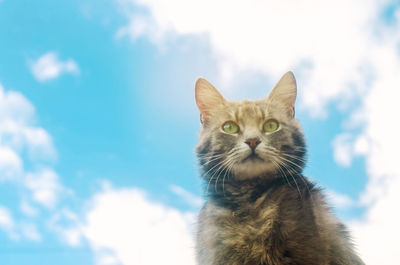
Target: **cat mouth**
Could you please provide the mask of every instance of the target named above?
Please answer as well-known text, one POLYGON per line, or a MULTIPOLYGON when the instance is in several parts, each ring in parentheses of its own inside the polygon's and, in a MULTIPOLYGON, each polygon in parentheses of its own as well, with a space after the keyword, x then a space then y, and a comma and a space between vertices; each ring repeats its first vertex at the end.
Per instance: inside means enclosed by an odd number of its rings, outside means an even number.
POLYGON ((256 161, 256 160, 260 161, 264 161, 264 159, 262 159, 259 155, 254 152, 253 152, 241 161, 243 162, 241 163, 244 163, 248 161, 256 161))

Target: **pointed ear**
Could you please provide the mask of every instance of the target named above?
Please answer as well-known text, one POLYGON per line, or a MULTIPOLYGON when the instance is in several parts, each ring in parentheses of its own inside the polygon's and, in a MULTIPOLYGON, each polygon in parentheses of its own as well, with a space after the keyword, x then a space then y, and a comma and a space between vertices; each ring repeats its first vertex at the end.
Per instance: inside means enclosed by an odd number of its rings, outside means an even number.
POLYGON ((296 80, 293 73, 290 71, 283 75, 283 76, 275 86, 270 93, 267 98, 271 102, 279 102, 285 109, 290 117, 294 117, 295 112, 294 111, 294 107, 297 93, 297 89, 296 80))
POLYGON ((224 98, 212 84, 203 78, 199 78, 196 82, 195 87, 195 95, 196 103, 200 112, 201 123, 203 123, 208 119, 215 108, 225 103, 226 101, 224 98))

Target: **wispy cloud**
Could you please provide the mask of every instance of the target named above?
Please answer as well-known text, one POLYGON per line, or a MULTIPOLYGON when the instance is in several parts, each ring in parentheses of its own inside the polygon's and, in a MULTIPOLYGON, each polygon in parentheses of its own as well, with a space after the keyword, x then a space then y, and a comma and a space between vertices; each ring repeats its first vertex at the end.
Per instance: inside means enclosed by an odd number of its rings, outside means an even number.
POLYGON ((202 198, 189 192, 181 187, 176 185, 170 185, 170 187, 169 187, 171 191, 180 197, 191 206, 199 208, 203 205, 204 202, 202 198))
POLYGON ((63 193, 64 189, 60 184, 58 175, 52 169, 46 168, 34 173, 26 173, 24 181, 26 187, 31 191, 32 195, 32 199, 36 202, 48 208, 53 208, 57 204, 59 196, 63 193))
POLYGON ((54 52, 48 52, 36 60, 30 63, 29 64, 31 71, 34 76, 38 81, 43 82, 53 79, 57 78, 61 75, 66 73, 75 74, 79 74, 79 69, 77 64, 74 60, 70 59, 63 61, 60 60, 58 54, 54 52))
POLYGON ((37 216, 39 212, 38 209, 37 209, 31 205, 31 203, 25 200, 22 200, 20 203, 20 209, 23 214, 29 217, 35 217, 37 216))
POLYGON ((12 216, 11 215, 10 211, 6 208, 0 205, 0 229, 7 233, 10 238, 14 239, 18 236, 15 233, 15 222, 12 216))
POLYGON ((51 218, 48 223, 49 228, 58 235, 61 240, 68 245, 74 247, 80 246, 82 242, 82 238, 83 236, 82 231, 81 220, 78 215, 69 209, 61 208, 54 212, 53 216, 51 218))
POLYGON ((47 131, 36 124, 36 115, 34 106, 21 93, 13 91, 6 91, 0 84, 0 181, 12 183, 11 187, 15 187, 15 191, 21 196, 20 207, 23 216, 19 216, 13 217, 10 211, 4 207, 0 207, 0 227, 5 230, 11 239, 26 239, 35 241, 39 241, 42 237, 35 223, 43 212, 43 210, 47 210, 52 209, 56 206, 63 194, 67 194, 67 190, 63 187, 57 174, 48 163, 54 161, 56 154, 51 137, 47 131))
POLYGON ((39 241, 43 238, 42 237, 37 228, 36 224, 32 223, 22 223, 20 226, 21 233, 27 238, 32 241, 39 241))
POLYGON ((357 202, 352 199, 348 196, 344 194, 339 193, 335 191, 327 189, 324 193, 325 193, 327 199, 332 206, 338 209, 344 209, 357 205, 357 202))
POLYGON ((26 150, 28 151, 32 160, 35 160, 40 157, 44 159, 54 159, 56 155, 54 149, 51 138, 45 130, 35 125, 35 111, 33 106, 21 93, 10 91, 5 91, 0 83, 0 172, 0 179, 14 179, 22 177, 24 169, 23 161, 19 155, 26 150))
POLYGON ((7 234, 10 239, 15 241, 20 240, 23 238, 33 241, 41 241, 41 236, 38 230, 37 231, 37 227, 34 223, 24 222, 19 222, 14 219, 9 209, 5 207, 0 205, 0 230, 3 230, 7 234))
POLYGON ((17 176, 21 175, 22 171, 22 163, 21 159, 17 153, 15 151, 8 147, 0 147, 0 180, 15 178, 17 176))

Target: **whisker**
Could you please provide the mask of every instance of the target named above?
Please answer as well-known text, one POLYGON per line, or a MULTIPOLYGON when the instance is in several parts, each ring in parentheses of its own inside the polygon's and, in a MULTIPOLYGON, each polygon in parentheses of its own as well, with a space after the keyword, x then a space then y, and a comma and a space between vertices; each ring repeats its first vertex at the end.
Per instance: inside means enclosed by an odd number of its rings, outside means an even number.
POLYGON ((291 155, 284 153, 280 153, 280 155, 290 159, 293 159, 303 164, 307 163, 306 162, 306 160, 302 158, 297 156, 291 155))
MULTIPOLYGON (((282 168, 283 165, 284 167, 284 164, 281 165, 279 158, 279 154, 270 149, 266 148, 265 152, 269 154, 270 156, 271 161, 276 165, 278 169, 281 173, 287 182, 290 187, 294 188, 290 183, 286 174, 282 168)), ((285 166, 284 168, 287 170, 288 170, 285 166)), ((293 178, 292 174, 291 177, 293 178)), ((297 187, 297 182, 296 185, 297 187)), ((298 187, 297 188, 299 191, 298 187)), ((289 171, 288 173, 290 173, 289 171)))
MULTIPOLYGON (((221 164, 225 159, 222 160, 212 167, 206 172, 203 174, 205 176, 213 169, 217 166, 221 164)), ((227 156, 231 155, 229 154, 235 151, 235 148, 234 148, 227 154, 227 156)))
POLYGON ((233 148, 227 153, 222 153, 212 154, 208 154, 198 155, 198 158, 205 159, 209 158, 218 157, 224 156, 234 152, 239 149, 237 148, 239 147, 235 147, 233 148))
POLYGON ((213 155, 206 157, 200 159, 209 160, 202 165, 206 165, 226 155, 227 154, 222 153, 222 154, 213 155))
POLYGON ((216 160, 220 159, 226 155, 224 154, 220 155, 222 156, 214 157, 203 164, 201 165, 204 166, 205 166, 211 163, 216 161, 216 160))
POLYGON ((284 164, 282 160, 281 163, 281 164, 287 171, 292 178, 295 183, 298 193, 300 197, 301 200, 302 198, 302 196, 297 182, 295 177, 293 175, 291 170, 286 167, 285 162, 284 164))
POLYGON ((229 160, 225 160, 223 164, 221 166, 214 174, 217 174, 215 173, 219 172, 217 176, 216 180, 214 184, 214 189, 217 194, 218 190, 218 181, 220 176, 224 170, 226 166, 229 162, 229 160))
POLYGON ((236 161, 236 158, 240 155, 237 155, 235 156, 231 158, 230 157, 230 162, 226 168, 225 174, 224 174, 223 178, 223 182, 222 184, 224 196, 225 196, 225 179, 228 172, 230 172, 234 165, 236 161))
POLYGON ((286 158, 282 157, 279 158, 281 159, 292 164, 293 165, 302 170, 303 168, 303 167, 292 161, 286 158))
MULTIPOLYGON (((227 163, 226 159, 228 158, 225 158, 220 161, 219 161, 205 172, 203 175, 206 176, 213 170, 215 170, 209 179, 206 190, 206 194, 208 194, 209 187, 215 176, 217 176, 216 183, 217 186, 219 176, 222 172, 227 163), (215 174, 220 173, 217 175, 215 174)), ((217 161, 215 160, 221 159, 222 156, 224 156, 228 157, 235 153, 238 149, 239 151, 239 147, 234 147, 226 154, 221 154, 215 155, 215 157, 211 160, 213 161, 217 161)), ((210 162, 212 161, 208 161, 208 163, 210 162)), ((204 166, 206 164, 205 162, 204 166)))
MULTIPOLYGON (((235 158, 239 156, 239 154, 233 153, 231 153, 226 159, 226 163, 224 163, 223 167, 222 165, 222 169, 218 175, 215 184, 215 191, 218 192, 217 187, 218 181, 220 176, 224 171, 225 169, 225 174, 227 173, 227 169, 231 163, 233 163, 235 158)), ((224 180, 223 182, 223 191, 224 189, 224 180)))
POLYGON ((278 169, 282 174, 289 186, 291 186, 293 189, 293 187, 290 183, 287 177, 287 176, 281 167, 281 165, 274 159, 270 160, 272 161, 274 165, 276 165, 278 169))
POLYGON ((210 178, 208 182, 208 184, 206 190, 206 194, 208 194, 209 186, 214 177, 215 173, 219 171, 218 170, 222 167, 220 166, 227 161, 223 160, 221 161, 209 169, 204 175, 205 176, 207 176, 210 171, 217 167, 219 168, 213 173, 213 174, 210 178))
MULTIPOLYGON (((217 176, 216 183, 215 181, 215 186, 217 185, 218 181, 218 179, 224 168, 229 161, 229 156, 223 160, 222 163, 217 164, 219 165, 219 166, 212 175, 210 179, 210 183, 214 177, 218 172, 219 174, 217 176)), ((216 191, 217 193, 217 190, 216 191)))

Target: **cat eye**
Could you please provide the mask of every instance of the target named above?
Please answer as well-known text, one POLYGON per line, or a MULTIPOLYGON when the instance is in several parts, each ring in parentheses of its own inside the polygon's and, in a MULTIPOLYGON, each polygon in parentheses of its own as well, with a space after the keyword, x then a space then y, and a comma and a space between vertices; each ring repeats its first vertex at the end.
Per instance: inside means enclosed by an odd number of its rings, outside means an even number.
POLYGON ((239 132, 239 127, 235 122, 231 121, 226 121, 228 122, 225 122, 222 126, 223 131, 230 134, 234 134, 239 132))
POLYGON ((276 131, 279 127, 279 123, 275 119, 271 119, 267 121, 266 121, 263 126, 263 131, 269 133, 276 131))

